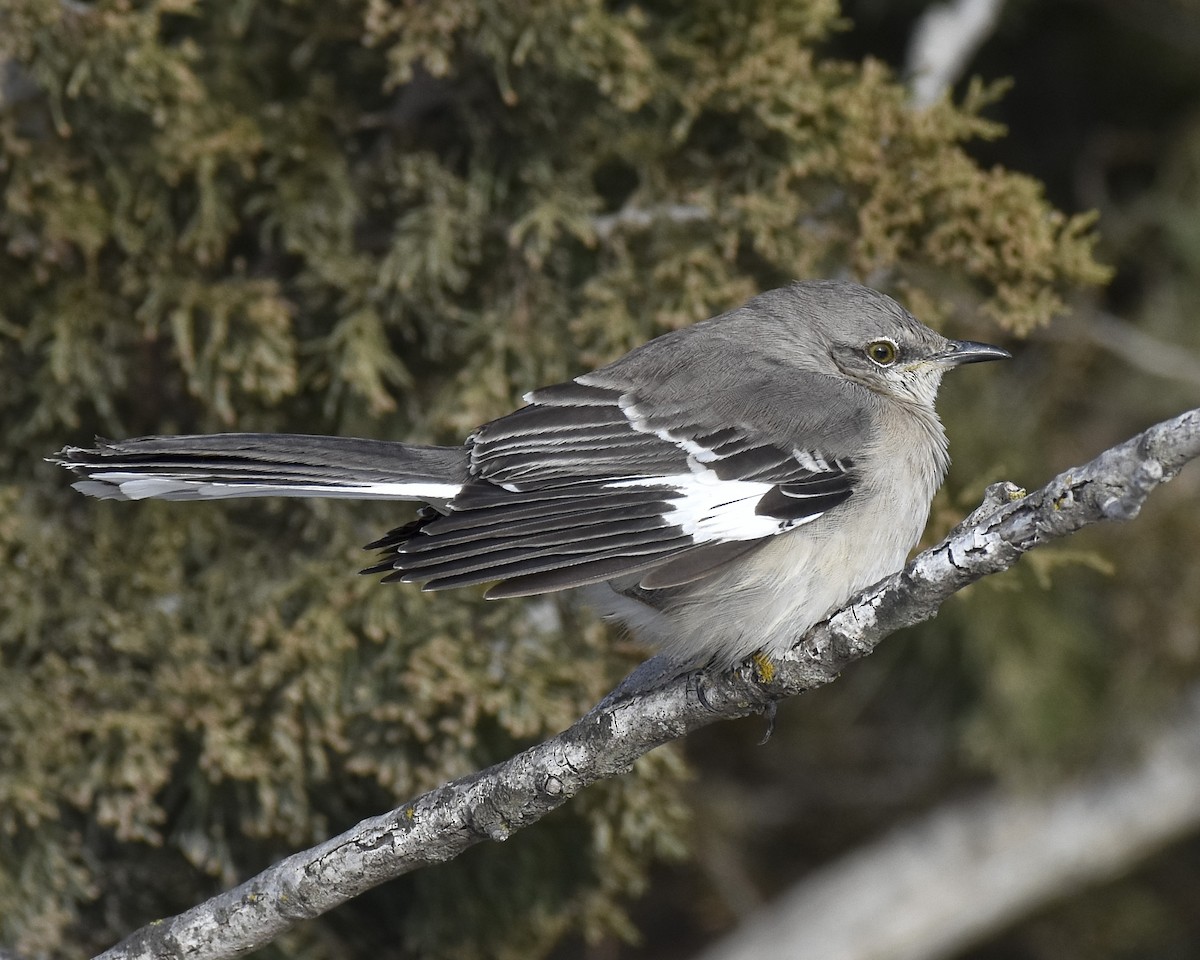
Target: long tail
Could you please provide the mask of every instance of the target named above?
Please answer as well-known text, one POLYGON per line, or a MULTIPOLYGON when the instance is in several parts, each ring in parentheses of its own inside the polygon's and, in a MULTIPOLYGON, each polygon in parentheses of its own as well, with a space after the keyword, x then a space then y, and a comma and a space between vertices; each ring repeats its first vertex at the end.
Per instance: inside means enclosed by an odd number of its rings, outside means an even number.
POLYGON ((303 435, 246 433, 166 437, 146 437, 116 442, 97 439, 95 448, 67 447, 49 459, 83 478, 72 485, 87 495, 101 498, 134 500, 148 498, 187 500, 272 496, 418 500, 441 505, 454 497, 468 477, 468 456, 465 448, 424 446, 385 441, 303 435))

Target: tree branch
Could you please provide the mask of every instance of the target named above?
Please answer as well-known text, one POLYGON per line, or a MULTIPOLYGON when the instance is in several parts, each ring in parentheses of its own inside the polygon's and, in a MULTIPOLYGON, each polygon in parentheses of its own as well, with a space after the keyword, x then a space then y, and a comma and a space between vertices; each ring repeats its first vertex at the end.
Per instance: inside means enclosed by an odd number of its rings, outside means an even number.
POLYGON ((905 73, 909 74, 913 103, 918 109, 931 106, 953 85, 976 52, 996 27, 1005 0, 953 0, 927 8, 915 25, 908 48, 905 73))
POLYGON ((798 639, 767 681, 751 666, 725 673, 698 672, 634 696, 604 701, 566 731, 495 766, 444 785, 320 845, 287 858, 235 888, 173 918, 148 925, 100 956, 105 960, 187 957, 191 960, 233 957, 265 945, 299 920, 315 917, 379 884, 424 866, 448 860, 484 839, 500 841, 554 810, 589 784, 626 772, 636 759, 656 747, 716 721, 749 715, 775 702, 832 681, 847 665, 869 654, 890 632, 932 618, 946 599, 969 583, 1012 566, 1024 552, 1101 520, 1132 520, 1150 493, 1200 454, 1200 408, 1155 426, 1080 467, 1066 471, 1031 495, 1006 482, 990 486, 981 506, 938 545, 914 558, 904 570, 863 592, 845 608, 798 639))
POLYGON ((1183 345, 1160 339, 1132 323, 1105 310, 1089 310, 1084 316, 1065 317, 1036 333, 1038 339, 1076 344, 1083 339, 1142 373, 1182 383, 1192 387, 1200 386, 1200 357, 1183 345))

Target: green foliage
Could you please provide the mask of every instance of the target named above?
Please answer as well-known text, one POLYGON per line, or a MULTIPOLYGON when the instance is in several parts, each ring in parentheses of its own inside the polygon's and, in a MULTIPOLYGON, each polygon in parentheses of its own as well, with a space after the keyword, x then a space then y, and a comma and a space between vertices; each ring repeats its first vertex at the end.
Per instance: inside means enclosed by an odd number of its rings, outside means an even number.
MULTIPOLYGON (((620 672, 601 630, 568 606, 483 605, 473 594, 434 597, 354 579, 358 546, 395 522, 395 512, 367 505, 206 506, 98 504, 74 497, 38 458, 86 435, 260 428, 451 440, 509 407, 522 392, 604 360, 660 331, 698 320, 790 277, 846 272, 901 292, 935 321, 965 294, 1006 329, 1021 332, 1048 321, 1072 286, 1100 282, 1089 219, 1054 212, 1034 180, 970 161, 962 144, 1002 132, 980 114, 1000 90, 973 85, 962 100, 913 114, 902 87, 881 63, 837 61, 821 50, 840 24, 833 0, 607 5, 594 0, 488 2, 98 0, 93 4, 11 0, 0 54, 21 79, 0 108, 0 400, 7 484, 0 494, 0 668, 0 940, 35 954, 93 948, 416 792, 489 763, 571 722, 620 672)), ((517 841, 409 879, 381 913, 352 905, 418 956, 538 956, 566 933, 629 935, 620 903, 643 889, 650 861, 682 851, 681 762, 665 750, 517 841)), ((312 956, 342 956, 336 944, 357 942, 342 914, 306 946, 312 956)))

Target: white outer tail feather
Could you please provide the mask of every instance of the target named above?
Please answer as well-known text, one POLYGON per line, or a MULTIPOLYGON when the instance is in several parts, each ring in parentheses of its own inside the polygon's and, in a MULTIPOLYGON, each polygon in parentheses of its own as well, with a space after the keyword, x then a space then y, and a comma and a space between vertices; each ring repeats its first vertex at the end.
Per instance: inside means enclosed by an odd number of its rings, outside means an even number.
POLYGON ((126 500, 158 499, 180 501, 266 497, 283 497, 419 501, 436 504, 445 503, 454 498, 462 487, 458 484, 422 482, 375 482, 339 485, 327 484, 306 484, 234 483, 206 480, 202 481, 132 472, 92 473, 92 479, 72 483, 73 488, 86 495, 101 499, 126 500))

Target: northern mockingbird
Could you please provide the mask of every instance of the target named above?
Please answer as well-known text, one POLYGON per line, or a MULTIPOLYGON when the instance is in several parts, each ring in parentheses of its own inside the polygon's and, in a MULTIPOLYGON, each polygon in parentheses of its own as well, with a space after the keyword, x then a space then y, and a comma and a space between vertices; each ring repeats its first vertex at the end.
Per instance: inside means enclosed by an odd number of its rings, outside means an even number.
POLYGON ((476 430, 461 447, 436 447, 360 439, 264 434, 152 437, 63 449, 53 460, 83 478, 73 485, 86 494, 106 498, 195 500, 263 496, 423 500, 416 519, 368 546, 385 554, 368 572, 434 589, 491 582, 488 598, 513 597, 581 587, 606 616, 624 621, 677 672, 712 660, 728 665, 759 651, 773 656, 857 592, 900 568, 920 536, 948 464, 946 436, 933 404, 944 372, 959 364, 1009 357, 997 346, 943 338, 880 292, 850 283, 813 280, 764 293, 728 313, 652 340, 603 368, 527 394, 525 406, 476 430))

